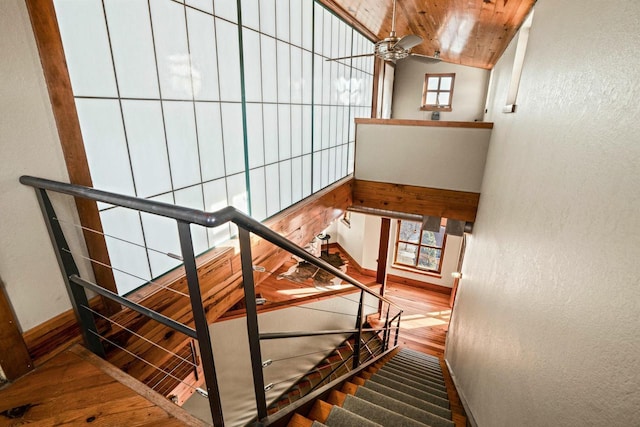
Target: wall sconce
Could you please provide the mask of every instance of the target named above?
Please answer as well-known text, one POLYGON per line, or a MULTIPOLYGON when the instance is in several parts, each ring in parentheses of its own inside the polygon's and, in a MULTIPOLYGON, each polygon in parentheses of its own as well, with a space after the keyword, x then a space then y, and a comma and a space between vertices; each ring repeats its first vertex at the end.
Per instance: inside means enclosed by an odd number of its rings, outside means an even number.
POLYGON ((455 271, 457 272, 452 272, 451 275, 454 279, 460 279, 462 278, 462 274, 463 273, 455 271))

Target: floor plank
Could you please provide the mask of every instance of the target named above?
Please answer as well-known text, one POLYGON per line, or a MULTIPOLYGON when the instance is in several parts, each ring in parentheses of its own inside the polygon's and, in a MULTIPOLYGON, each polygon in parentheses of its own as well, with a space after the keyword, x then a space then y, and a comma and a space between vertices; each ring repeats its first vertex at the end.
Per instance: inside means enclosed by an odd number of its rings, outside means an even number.
POLYGON ((108 364, 77 345, 56 356, 35 370, 0 390, 0 426, 15 426, 31 423, 42 425, 73 425, 90 423, 94 425, 123 425, 132 426, 161 425, 166 426, 205 425, 181 409, 155 393, 143 390, 144 397, 137 391, 143 385, 130 378, 124 383, 113 376, 108 364))

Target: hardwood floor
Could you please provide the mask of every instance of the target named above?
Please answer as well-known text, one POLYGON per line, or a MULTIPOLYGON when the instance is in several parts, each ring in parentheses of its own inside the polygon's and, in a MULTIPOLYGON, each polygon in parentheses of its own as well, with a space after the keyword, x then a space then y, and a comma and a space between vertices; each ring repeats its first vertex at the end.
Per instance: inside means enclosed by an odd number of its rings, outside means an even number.
POLYGON ((141 383, 123 373, 82 347, 77 345, 59 354, 20 379, 0 390, 0 426, 16 426, 26 424, 49 425, 72 425, 94 423, 98 425, 155 426, 202 426, 206 425, 160 395, 148 389, 141 383))

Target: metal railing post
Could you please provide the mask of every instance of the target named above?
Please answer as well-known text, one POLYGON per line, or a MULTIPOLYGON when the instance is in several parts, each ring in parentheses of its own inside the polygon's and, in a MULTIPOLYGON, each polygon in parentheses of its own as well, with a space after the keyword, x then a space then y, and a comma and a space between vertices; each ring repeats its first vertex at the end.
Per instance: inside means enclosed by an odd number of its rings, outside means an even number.
POLYGON ((396 346, 398 343, 399 335, 400 323, 401 319, 401 315, 402 311, 401 310, 398 314, 398 318, 397 322, 395 338, 394 342, 394 346, 396 346))
POLYGON ((188 222, 177 220, 178 229, 182 254, 189 292, 190 299, 196 331, 200 352, 200 356, 207 390, 210 409, 214 426, 219 427, 223 427, 224 423, 213 355, 209 326, 203 304, 194 254, 192 240, 190 225, 188 222))
POLYGON ((390 334, 389 325, 389 314, 391 306, 388 303, 385 322, 383 338, 383 347, 385 351, 388 350, 388 346, 390 334))
POLYGON ((353 370, 359 366, 360 362, 361 337, 362 333, 362 322, 364 307, 364 292, 362 289, 360 293, 360 298, 357 317, 356 322, 356 327, 358 330, 353 352, 353 370))
POLYGON ((257 315, 256 297, 253 270, 253 265, 250 236, 250 232, 239 226, 239 237, 241 262, 243 278, 243 284, 245 297, 247 330, 249 342, 251 362, 253 375, 254 389, 259 420, 264 418, 268 415, 264 385, 262 359, 260 345, 259 329, 257 315))
POLYGON ((106 357, 103 345, 98 333, 93 314, 88 310, 89 304, 85 290, 80 286, 70 281, 72 275, 80 276, 80 275, 61 227, 57 219, 55 211, 45 189, 36 189, 36 195, 43 214, 61 272, 70 297, 72 306, 81 330, 87 348, 97 355, 103 358, 106 357))

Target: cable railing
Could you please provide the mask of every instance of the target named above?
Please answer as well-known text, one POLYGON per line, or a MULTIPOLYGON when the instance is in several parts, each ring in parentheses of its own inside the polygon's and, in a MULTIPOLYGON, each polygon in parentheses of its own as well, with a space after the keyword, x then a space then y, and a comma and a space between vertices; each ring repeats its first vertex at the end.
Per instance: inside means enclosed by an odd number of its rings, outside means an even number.
MULTIPOLYGON (((224 426, 224 421, 209 328, 196 262, 191 226, 216 227, 229 223, 237 225, 240 253, 241 279, 243 292, 257 419, 268 423, 267 393, 274 385, 265 384, 261 342, 293 338, 337 335, 354 336, 353 352, 350 358, 340 362, 340 368, 349 362, 353 370, 361 369, 367 361, 375 360, 397 345, 402 310, 390 300, 378 294, 327 261, 310 253, 259 222, 230 206, 214 212, 210 212, 108 192, 87 187, 23 175, 19 182, 34 188, 41 208, 86 346, 97 355, 106 358, 105 348, 117 349, 128 357, 149 365, 148 384, 151 388, 164 390, 166 380, 197 391, 207 397, 214 426, 224 426), (144 246, 147 250, 182 262, 186 288, 180 290, 91 258, 85 254, 73 253, 68 244, 62 226, 72 227, 85 232, 98 233, 124 244, 141 245, 135 241, 94 230, 58 217, 47 192, 60 193, 176 220, 181 253, 177 254, 144 246), (357 306, 356 314, 339 313, 355 318, 354 327, 315 331, 309 330, 271 332, 261 332, 259 328, 254 277, 255 266, 253 262, 251 239, 252 233, 355 288, 359 293, 359 298, 352 299, 337 295, 357 306), (116 273, 131 276, 142 283, 156 287, 155 292, 166 290, 183 297, 189 296, 189 317, 179 316, 179 320, 133 301, 101 286, 88 278, 82 277, 73 256, 95 264, 110 268, 116 273), (184 335, 178 341, 189 344, 189 348, 181 347, 180 351, 163 347, 140 333, 90 308, 86 291, 90 291, 114 302, 143 318, 156 322, 166 329, 184 335), (155 364, 118 342, 113 333, 98 330, 96 318, 103 324, 137 339, 142 346, 155 347, 167 353, 155 364), (379 307, 364 302, 367 295, 378 300, 386 313, 383 328, 365 328, 366 319, 365 309, 374 309, 378 312, 379 307), (368 333, 382 338, 380 350, 371 351, 362 337, 368 333), (190 383, 184 381, 184 375, 191 375, 195 380, 190 383), (392 308, 398 312, 390 319, 392 308)), ((325 383, 337 374, 336 368, 318 384, 325 383)), ((299 306, 294 307, 322 311, 331 311, 299 306)))

